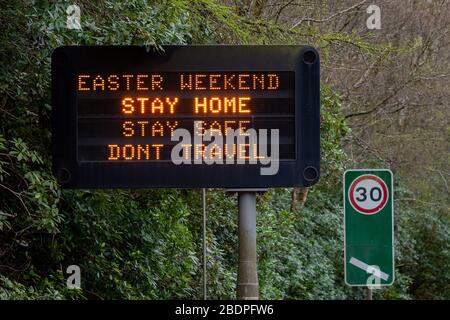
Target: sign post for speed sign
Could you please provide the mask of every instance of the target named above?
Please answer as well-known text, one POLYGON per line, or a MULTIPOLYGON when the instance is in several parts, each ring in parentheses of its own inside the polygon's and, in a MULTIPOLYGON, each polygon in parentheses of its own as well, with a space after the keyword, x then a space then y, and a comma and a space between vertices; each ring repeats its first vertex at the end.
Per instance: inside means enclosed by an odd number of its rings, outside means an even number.
POLYGON ((394 278, 393 222, 393 173, 389 170, 383 169, 377 170, 369 169, 361 170, 347 170, 344 174, 344 218, 345 252, 344 256, 345 262, 345 281, 348 286, 365 286, 372 287, 392 285, 394 278))

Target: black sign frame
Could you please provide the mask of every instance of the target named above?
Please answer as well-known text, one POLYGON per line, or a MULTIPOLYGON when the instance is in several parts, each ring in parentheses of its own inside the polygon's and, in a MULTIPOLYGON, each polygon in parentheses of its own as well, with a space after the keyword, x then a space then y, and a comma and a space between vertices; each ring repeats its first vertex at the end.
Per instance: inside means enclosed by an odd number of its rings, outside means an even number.
POLYGON ((252 188, 311 186, 318 181, 320 173, 320 59, 316 50, 308 46, 238 46, 216 45, 206 46, 186 45, 163 46, 163 52, 143 46, 63 46, 54 50, 52 57, 52 114, 53 130, 52 134, 53 172, 63 188, 252 188), (261 164, 184 164, 178 165, 168 162, 78 162, 77 157, 77 132, 76 75, 85 72, 93 72, 112 71, 112 64, 118 71, 133 67, 134 72, 157 71, 167 71, 204 72, 220 70, 237 72, 264 71, 288 71, 295 72, 295 126, 296 156, 295 160, 280 160, 278 173, 274 175, 260 175, 261 164))

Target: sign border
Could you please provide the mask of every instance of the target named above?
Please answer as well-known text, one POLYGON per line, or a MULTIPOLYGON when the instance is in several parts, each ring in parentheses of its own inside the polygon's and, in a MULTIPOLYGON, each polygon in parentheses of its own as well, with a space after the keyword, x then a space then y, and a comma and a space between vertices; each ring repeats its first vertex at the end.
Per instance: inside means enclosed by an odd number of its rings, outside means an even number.
POLYGON ((53 51, 51 71, 52 81, 52 172, 62 187, 72 189, 122 188, 131 189, 167 188, 254 188, 311 186, 318 182, 320 175, 320 55, 313 47, 298 45, 164 45, 164 55, 143 46, 122 46, 60 46, 53 51), (77 161, 77 127, 76 93, 73 89, 76 74, 83 72, 101 72, 111 67, 110 60, 118 56, 122 57, 114 67, 121 70, 132 67, 135 73, 143 70, 189 72, 202 72, 218 70, 238 72, 243 71, 293 71, 295 79, 295 160, 279 160, 279 172, 274 175, 260 175, 262 165, 244 164, 225 165, 217 164, 187 164, 178 166, 168 162, 99 163, 101 162, 81 163, 77 161), (139 61, 136 67, 130 63, 127 57, 139 61))
POLYGON ((366 174, 361 176, 360 176, 350 184, 349 189, 348 198, 350 203, 355 210, 362 214, 367 215, 374 215, 382 210, 385 206, 389 198, 389 194, 388 189, 385 182, 382 179, 375 175, 371 174, 366 174), (351 197, 352 192, 351 192, 354 187, 353 185, 364 176, 370 176, 376 178, 372 180, 378 181, 377 180, 381 181, 382 186, 385 197, 384 201, 381 202, 378 206, 374 208, 368 211, 372 211, 366 213, 355 207, 360 207, 355 203, 354 202, 352 195, 351 197))
POLYGON ((343 174, 343 212, 344 210, 343 221, 344 245, 344 260, 343 258, 344 266, 344 281, 347 286, 354 287, 369 287, 366 283, 365 285, 357 284, 352 284, 348 283, 347 278, 347 263, 346 228, 345 223, 346 213, 345 198, 346 200, 345 187, 345 181, 347 172, 353 172, 370 171, 379 172, 386 171, 390 173, 391 179, 391 199, 392 221, 392 251, 393 273, 391 277, 391 282, 377 285, 373 285, 372 287, 383 287, 392 286, 395 280, 395 244, 394 221, 394 185, 393 172, 389 169, 346 169, 343 174))

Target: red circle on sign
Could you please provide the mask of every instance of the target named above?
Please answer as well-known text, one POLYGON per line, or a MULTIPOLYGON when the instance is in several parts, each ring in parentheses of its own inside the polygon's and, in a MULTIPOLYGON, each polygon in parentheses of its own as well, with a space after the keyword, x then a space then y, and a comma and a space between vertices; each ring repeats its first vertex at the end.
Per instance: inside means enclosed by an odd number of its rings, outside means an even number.
POLYGON ((373 175, 363 175, 354 180, 349 188, 349 192, 348 196, 351 203, 354 209, 363 214, 369 215, 374 214, 378 212, 383 209, 388 199, 388 194, 387 187, 384 181, 378 177, 373 175), (362 207, 358 205, 353 196, 354 190, 357 184, 361 181, 366 179, 373 180, 378 183, 381 187, 383 192, 383 198, 380 203, 380 204, 375 207, 371 209, 367 209, 362 207))

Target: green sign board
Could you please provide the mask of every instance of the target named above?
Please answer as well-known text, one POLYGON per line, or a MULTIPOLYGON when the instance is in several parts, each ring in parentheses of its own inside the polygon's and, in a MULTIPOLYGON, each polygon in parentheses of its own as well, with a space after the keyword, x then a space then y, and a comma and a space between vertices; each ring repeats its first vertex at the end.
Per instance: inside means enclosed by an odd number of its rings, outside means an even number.
POLYGON ((386 169, 365 169, 361 170, 347 170, 344 174, 344 226, 345 244, 345 281, 348 286, 368 286, 372 287, 393 285, 394 279, 393 221, 393 175, 391 171, 386 169))

